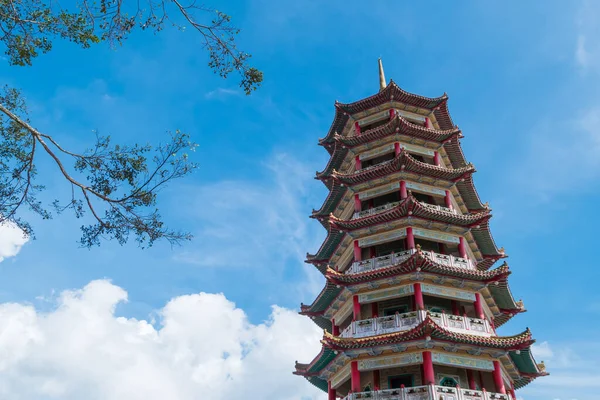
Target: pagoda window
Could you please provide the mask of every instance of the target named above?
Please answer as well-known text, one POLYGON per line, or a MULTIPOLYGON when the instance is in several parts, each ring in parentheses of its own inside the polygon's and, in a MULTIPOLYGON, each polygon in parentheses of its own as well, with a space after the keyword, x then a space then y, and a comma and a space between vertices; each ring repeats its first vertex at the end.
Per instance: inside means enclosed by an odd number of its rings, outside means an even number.
POLYGON ((388 389, 398 389, 402 387, 414 387, 414 375, 410 374, 404 374, 402 375, 390 376, 388 379, 388 389))
POLYGON ((410 156, 416 160, 418 161, 432 165, 435 165, 434 158, 435 157, 409 152, 410 156))
POLYGON ((368 200, 362 201, 362 211, 367 209, 381 206, 387 204, 399 201, 400 199, 400 192, 396 190, 396 191, 377 197, 368 200))
POLYGON ((401 314, 409 312, 409 307, 407 304, 403 304, 393 307, 385 308, 383 311, 383 316, 389 316, 397 314, 395 313, 401 314))
POLYGON ((429 311, 436 313, 441 313, 443 312, 447 314, 452 314, 452 300, 444 298, 437 297, 425 295, 423 297, 426 309, 429 311))
POLYGON ((392 160, 395 156, 396 155, 392 152, 386 154, 366 160, 362 161, 361 168, 364 169, 368 167, 374 166, 392 160))
MULTIPOLYGON (((415 244, 421 246, 422 251, 434 251, 432 252, 443 254, 443 252, 447 252, 446 245, 441 243, 436 242, 420 238, 415 238, 415 244)), ((458 252, 458 247, 457 250, 458 252)))
POLYGON ((379 257, 399 252, 406 250, 405 242, 402 238, 402 240, 398 240, 390 242, 384 243, 374 246, 375 250, 375 257, 379 257))
POLYGON ((385 113, 382 117, 382 119, 370 123, 365 125, 360 125, 360 129, 362 133, 363 132, 377 128, 386 124, 389 122, 389 114, 385 113))

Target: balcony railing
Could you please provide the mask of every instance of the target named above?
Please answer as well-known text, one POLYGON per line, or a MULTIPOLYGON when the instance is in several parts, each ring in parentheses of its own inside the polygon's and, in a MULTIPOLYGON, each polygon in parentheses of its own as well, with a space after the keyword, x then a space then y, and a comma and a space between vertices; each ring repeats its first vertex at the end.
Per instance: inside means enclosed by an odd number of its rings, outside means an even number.
MULTIPOLYGON (((399 252, 352 263, 351 267, 345 272, 349 274, 354 274, 366 272, 402 263, 415 253, 415 249, 410 249, 399 252)), ((475 265, 471 260, 464 258, 427 251, 422 251, 423 255, 432 261, 444 265, 457 268, 469 269, 476 270, 475 265)))
POLYGON ((469 259, 455 256, 451 255, 442 254, 431 251, 422 251, 423 255, 436 263, 452 267, 459 268, 470 269, 475 270, 476 268, 473 262, 469 259))
POLYGON ((350 322, 352 323, 341 332, 340 336, 346 338, 360 338, 409 330, 413 328, 423 321, 428 313, 433 320, 439 325, 451 331, 475 335, 490 336, 494 334, 492 328, 487 320, 476 318, 424 311, 415 311, 399 314, 350 322))
MULTIPOLYGON (((385 204, 380 206, 354 213, 352 219, 356 219, 378 214, 393 208, 402 202, 400 201, 385 204)), ((457 214, 457 210, 438 205, 431 204, 420 201, 419 203, 423 206, 434 210, 457 214)))
POLYGON ((447 212, 457 214, 457 213, 456 209, 454 209, 443 206, 431 204, 424 202, 420 201, 419 203, 423 206, 434 210, 447 212))
POLYGON ((348 269, 346 273, 355 274, 369 271, 387 267, 393 265, 399 264, 403 262, 408 259, 411 255, 415 253, 416 249, 407 250, 391 254, 361 261, 354 262, 350 268, 348 269))
POLYGON ((434 385, 420 386, 355 393, 348 394, 343 400, 363 400, 367 399, 372 400, 451 400, 515 400, 507 394, 504 394, 482 391, 434 385))
POLYGON ((396 201, 398 202, 393 202, 380 206, 365 210, 364 211, 356 212, 353 215, 353 219, 363 218, 368 216, 375 215, 393 208, 400 204, 400 201, 396 201))

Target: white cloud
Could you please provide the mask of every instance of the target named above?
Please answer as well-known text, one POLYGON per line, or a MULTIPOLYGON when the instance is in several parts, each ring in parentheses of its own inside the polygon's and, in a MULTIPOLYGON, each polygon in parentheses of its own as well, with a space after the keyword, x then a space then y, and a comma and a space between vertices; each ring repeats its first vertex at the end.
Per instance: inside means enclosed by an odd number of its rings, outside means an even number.
POLYGON ((229 89, 225 88, 217 88, 217 89, 210 91, 205 94, 205 98, 208 99, 223 99, 227 97, 234 96, 241 96, 242 93, 238 90, 229 89))
POLYGON ((316 183, 312 177, 316 168, 311 169, 307 163, 299 161, 288 154, 278 153, 273 156, 265 166, 265 171, 255 171, 257 176, 266 171, 266 179, 226 181, 191 188, 181 197, 190 204, 180 204, 182 210, 186 210, 188 218, 196 219, 201 230, 194 233, 194 250, 185 250, 175 256, 176 260, 208 268, 251 268, 257 271, 268 272, 270 276, 281 276, 287 263, 298 269, 303 268, 307 279, 306 288, 313 295, 323 287, 322 277, 313 266, 303 263, 307 251, 318 249, 325 235, 325 230, 315 221, 308 218, 310 207, 323 201, 322 195, 310 191, 316 183))
POLYGON ((150 321, 115 316, 115 305, 128 299, 125 290, 104 280, 91 282, 81 290, 63 292, 58 298, 55 310, 44 314, 30 305, 11 303, 0 304, 0 398, 17 400, 42 399, 162 400, 213 399, 324 399, 324 394, 303 379, 291 374, 296 359, 309 360, 319 352, 320 330, 309 320, 293 311, 274 306, 269 320, 257 326, 249 322, 244 312, 220 294, 201 293, 173 298, 158 313, 161 322, 156 326, 150 321))
POLYGON ((29 239, 28 237, 24 235, 23 231, 11 222, 0 223, 0 263, 7 257, 13 257, 17 255, 23 246, 29 239))
POLYGON ((575 47, 575 59, 576 63, 584 72, 593 71, 600 72, 600 39, 600 30, 599 26, 600 20, 598 16, 600 12, 597 2, 588 1, 584 1, 578 12, 577 21, 577 39, 575 47))

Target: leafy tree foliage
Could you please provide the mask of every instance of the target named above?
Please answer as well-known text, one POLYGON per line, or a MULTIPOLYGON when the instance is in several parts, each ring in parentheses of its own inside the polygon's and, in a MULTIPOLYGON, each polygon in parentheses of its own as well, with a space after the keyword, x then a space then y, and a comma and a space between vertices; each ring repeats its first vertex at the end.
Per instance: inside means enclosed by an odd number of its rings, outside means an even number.
MULTIPOLYGON (((45 219, 51 218, 53 214, 71 211, 79 218, 89 214, 93 223, 82 226, 81 245, 88 247, 100 244, 102 238, 115 239, 123 245, 132 235, 142 246, 150 245, 160 238, 175 243, 189 239, 190 234, 172 230, 165 226, 156 207, 157 192, 171 180, 185 176, 195 169, 195 164, 189 161, 186 150, 194 150, 196 145, 190 142, 187 134, 177 131, 171 134, 169 141, 154 148, 148 145, 124 146, 112 143, 111 137, 98 136, 89 150, 79 153, 64 148, 51 136, 37 130, 30 123, 25 102, 17 89, 5 87, 0 91, 0 224, 10 221, 18 226, 28 235, 33 235, 32 225, 22 217, 22 206, 45 219), (47 206, 37 197, 46 187, 36 181, 38 161, 42 155, 48 156, 71 187, 71 192, 47 206)), ((96 43, 108 42, 112 45, 121 44, 134 29, 151 30, 156 33, 170 25, 182 30, 188 26, 196 31, 209 57, 209 68, 226 79, 234 71, 240 74, 240 87, 249 95, 262 83, 263 73, 249 65, 250 55, 236 49, 235 37, 240 31, 231 25, 231 17, 221 12, 192 4, 185 4, 177 0, 149 0, 127 3, 122 0, 79 1, 72 10, 63 8, 57 3, 45 3, 39 0, 0 0, 0 41, 11 65, 29 66, 39 54, 51 51, 53 40, 68 40, 86 48, 96 43)))

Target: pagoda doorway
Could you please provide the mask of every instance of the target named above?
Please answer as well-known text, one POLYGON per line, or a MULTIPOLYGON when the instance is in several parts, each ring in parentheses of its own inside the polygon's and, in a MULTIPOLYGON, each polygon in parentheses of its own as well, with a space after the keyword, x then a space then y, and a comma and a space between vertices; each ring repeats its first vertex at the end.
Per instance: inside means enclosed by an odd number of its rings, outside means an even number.
POLYGON ((414 385, 413 380, 414 382, 413 375, 409 374, 405 374, 403 375, 391 376, 388 380, 388 385, 389 389, 397 389, 403 387, 411 387, 414 385))

